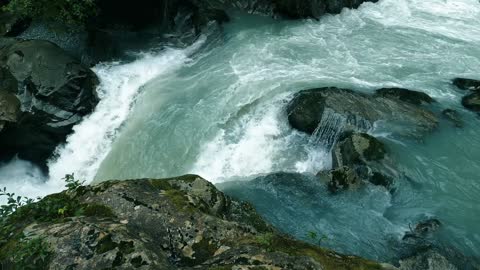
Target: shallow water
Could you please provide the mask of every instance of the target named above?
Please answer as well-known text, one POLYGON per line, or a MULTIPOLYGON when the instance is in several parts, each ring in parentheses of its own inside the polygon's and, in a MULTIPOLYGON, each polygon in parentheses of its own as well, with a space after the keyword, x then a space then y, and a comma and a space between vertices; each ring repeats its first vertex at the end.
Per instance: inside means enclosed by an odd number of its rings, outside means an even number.
POLYGON ((72 172, 86 181, 148 177, 160 178, 187 173, 196 173, 216 183, 231 195, 252 201, 266 218, 285 231, 302 238, 311 230, 327 237, 323 244, 340 251, 387 261, 395 255, 391 244, 400 238, 410 225, 422 218, 435 216, 445 224, 440 238, 468 256, 480 257, 480 163, 480 126, 479 117, 461 108, 460 99, 464 93, 451 86, 450 79, 461 76, 480 78, 480 5, 477 0, 381 0, 378 4, 367 3, 357 10, 344 10, 340 15, 323 17, 320 21, 275 21, 268 18, 232 13, 232 22, 224 26, 224 35, 211 34, 201 38, 195 45, 185 49, 159 49, 139 54, 136 61, 128 63, 104 63, 94 68, 101 80, 100 90, 102 99, 95 113, 77 127, 65 146, 58 150, 59 157, 50 162, 51 175, 47 179, 47 184, 32 181, 40 177, 19 160, 0 169, 0 184, 27 194, 46 194, 60 189, 62 175, 72 172), (294 93, 302 89, 323 86, 345 87, 367 92, 383 87, 402 87, 426 92, 439 102, 432 107, 437 112, 444 108, 456 108, 467 123, 461 130, 442 119, 438 130, 421 141, 390 136, 387 130, 370 130, 387 144, 392 159, 403 177, 399 180, 394 194, 372 187, 334 197, 328 196, 310 175, 331 166, 329 151, 315 140, 290 128, 286 120, 285 105, 294 93), (301 178, 289 177, 289 185, 269 183, 266 174, 280 171, 307 173, 301 178), (23 177, 26 170, 33 176, 23 177))

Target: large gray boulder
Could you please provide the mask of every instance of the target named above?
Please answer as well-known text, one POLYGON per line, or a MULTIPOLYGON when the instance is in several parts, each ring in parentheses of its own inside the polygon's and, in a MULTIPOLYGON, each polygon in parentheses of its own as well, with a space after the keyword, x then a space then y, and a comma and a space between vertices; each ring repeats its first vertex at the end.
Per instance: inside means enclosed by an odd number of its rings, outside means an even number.
POLYGON ((438 124, 438 119, 432 112, 420 106, 394 98, 382 95, 371 95, 365 94, 351 90, 332 87, 304 90, 297 93, 287 106, 288 120, 292 127, 300 131, 312 134, 317 130, 320 133, 335 133, 339 134, 343 131, 353 130, 366 131, 374 126, 375 122, 380 121, 392 126, 402 127, 393 131, 400 135, 418 137, 435 129, 438 124))
POLYGON ((112 181, 93 186, 81 187, 75 191, 65 192, 48 196, 39 202, 22 208, 4 220, 0 220, 0 264, 16 263, 17 269, 27 266, 31 269, 161 269, 289 269, 294 270, 317 269, 392 269, 385 265, 354 256, 348 256, 292 239, 273 228, 262 219, 250 204, 237 201, 225 195, 209 182, 194 174, 170 179, 150 179, 126 181, 112 181))
POLYGON ((11 112, 13 104, 21 104, 21 111, 16 120, 5 122, 4 128, 0 133, 0 160, 10 159, 15 155, 43 166, 58 144, 64 142, 72 127, 93 110, 98 102, 96 91, 98 80, 95 74, 89 69, 83 66, 79 62, 53 43, 39 40, 19 41, 7 46, 0 50, 0 86, 2 90, 11 94, 8 98, 11 112))

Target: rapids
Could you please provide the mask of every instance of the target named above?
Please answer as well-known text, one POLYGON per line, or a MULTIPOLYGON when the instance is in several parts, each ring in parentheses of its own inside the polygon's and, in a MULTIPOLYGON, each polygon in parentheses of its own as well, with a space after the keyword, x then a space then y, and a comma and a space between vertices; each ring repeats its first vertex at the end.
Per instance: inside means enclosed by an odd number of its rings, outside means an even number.
MULTIPOLYGON (((455 77, 479 77, 480 67, 480 3, 476 0, 382 0, 376 4, 366 3, 357 10, 345 10, 340 14, 323 16, 321 20, 283 21, 231 12, 232 21, 222 27, 223 34, 207 33, 192 46, 185 48, 173 48, 160 43, 157 48, 135 54, 136 60, 101 63, 94 68, 101 81, 99 88, 101 101, 95 112, 74 128, 74 132, 49 163, 50 175, 45 176, 26 162, 17 159, 0 168, 0 185, 18 193, 30 196, 44 195, 62 189, 62 176, 72 172, 88 182, 95 181, 149 177, 161 178, 193 172, 215 183, 230 195, 251 201, 270 222, 287 232, 305 240, 310 230, 326 237, 322 244, 342 252, 355 254, 378 260, 391 260, 395 255, 395 243, 412 224, 424 217, 438 217, 445 225, 440 235, 443 241, 468 256, 480 257, 480 135, 480 124, 478 116, 462 108, 460 101, 463 93, 452 86, 450 80, 455 77), (285 106, 294 93, 302 89, 323 86, 337 86, 369 92, 382 87, 402 87, 426 92, 438 101, 435 110, 450 108, 458 110, 466 123, 462 130, 443 120, 436 132, 419 141, 390 136, 388 129, 373 127, 368 132, 380 137, 387 145, 404 178, 396 184, 396 192, 392 194, 376 187, 368 187, 356 194, 348 193, 333 197, 327 195, 324 187, 318 185, 312 175, 331 166, 329 150, 321 140, 290 129, 285 113, 285 106), (275 172, 305 173, 292 176, 283 182, 276 181, 281 175, 267 176, 275 172)), ((334 137, 326 130, 322 138, 334 137)))

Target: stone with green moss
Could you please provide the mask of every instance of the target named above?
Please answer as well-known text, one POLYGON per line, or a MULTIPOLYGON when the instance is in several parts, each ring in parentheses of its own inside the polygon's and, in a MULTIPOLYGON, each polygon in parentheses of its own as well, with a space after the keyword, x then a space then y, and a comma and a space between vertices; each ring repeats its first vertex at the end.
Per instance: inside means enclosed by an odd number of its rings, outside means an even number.
POLYGON ((0 249, 0 262, 11 264, 17 262, 14 258, 33 256, 40 250, 44 253, 42 269, 223 269, 261 269, 336 269, 386 269, 384 265, 354 256, 345 256, 323 248, 297 241, 279 232, 264 221, 249 203, 235 201, 218 190, 210 183, 195 174, 167 179, 149 179, 125 181, 111 181, 49 196, 38 202, 22 208, 2 221, 0 249), (26 235, 35 242, 24 249, 11 249, 24 241, 26 235))

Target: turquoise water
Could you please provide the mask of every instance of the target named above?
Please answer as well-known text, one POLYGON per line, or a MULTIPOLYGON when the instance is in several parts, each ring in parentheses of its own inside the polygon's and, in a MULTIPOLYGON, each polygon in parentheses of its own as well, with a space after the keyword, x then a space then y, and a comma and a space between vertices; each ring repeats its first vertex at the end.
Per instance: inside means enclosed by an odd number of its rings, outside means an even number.
POLYGON ((166 48, 162 45, 139 54, 136 61, 99 64, 95 69, 101 80, 100 90, 102 101, 95 113, 78 126, 66 145, 58 149, 59 158, 50 162, 51 173, 46 184, 32 182, 36 174, 13 183, 4 180, 13 175, 20 175, 25 166, 20 160, 0 170, 0 182, 27 194, 53 192, 61 187, 60 177, 72 171, 88 181, 150 177, 158 178, 194 172, 213 182, 232 196, 252 201, 263 215, 276 226, 303 239, 308 231, 314 231, 326 238, 322 244, 343 252, 387 261, 395 256, 395 245, 409 227, 422 218, 437 217, 445 225, 439 236, 443 242, 469 256, 480 257, 480 148, 480 120, 478 116, 461 108, 460 100, 464 93, 450 85, 451 78, 463 76, 480 78, 480 3, 474 0, 381 0, 378 4, 367 3, 357 10, 344 10, 340 15, 323 17, 320 21, 276 21, 269 18, 232 13, 232 22, 223 26, 223 33, 213 28, 189 48, 166 48), (330 197, 312 175, 331 166, 330 151, 306 135, 292 130, 286 121, 285 106, 294 93, 302 89, 322 86, 346 87, 369 93, 380 87, 401 87, 426 92, 439 102, 431 108, 438 113, 445 108, 457 109, 465 122, 465 128, 457 128, 442 119, 438 130, 420 140, 394 137, 386 131, 370 130, 387 145, 395 168, 402 176, 396 183, 396 192, 391 194, 379 188, 368 186, 359 191, 330 197), (282 177, 267 176, 275 172, 304 173, 282 177))

